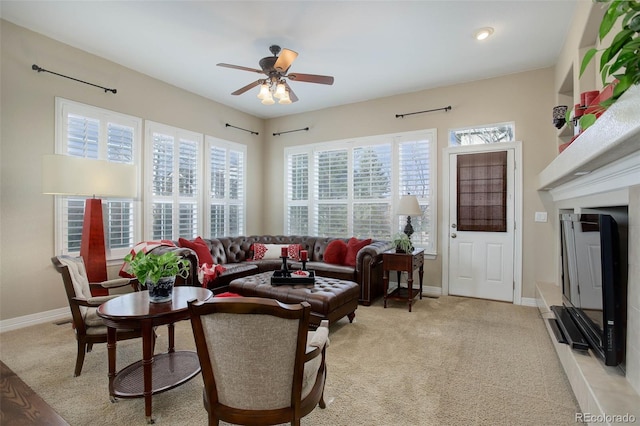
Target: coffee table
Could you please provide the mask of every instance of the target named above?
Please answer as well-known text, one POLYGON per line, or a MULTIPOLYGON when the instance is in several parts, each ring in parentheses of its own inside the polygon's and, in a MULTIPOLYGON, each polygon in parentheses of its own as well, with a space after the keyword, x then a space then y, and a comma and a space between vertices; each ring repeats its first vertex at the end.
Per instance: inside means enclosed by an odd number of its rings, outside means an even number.
POLYGON ((173 289, 172 301, 163 303, 149 303, 148 291, 133 292, 107 301, 98 308, 97 314, 101 317, 108 328, 107 333, 109 392, 112 402, 117 398, 134 398, 145 397, 145 414, 148 423, 154 423, 152 416, 152 395, 172 389, 195 377, 201 371, 197 353, 193 351, 174 351, 174 322, 189 319, 187 302, 194 299, 206 300, 212 297, 212 292, 205 288, 178 286, 173 289), (117 329, 141 329, 143 348, 143 358, 116 373, 116 337, 117 329), (169 325, 169 347, 166 353, 154 354, 155 339, 154 328, 161 325, 169 325))
POLYGON ((270 271, 232 280, 229 285, 229 291, 243 296, 254 297, 272 298, 284 303, 299 303, 306 300, 311 306, 310 325, 319 326, 322 320, 327 319, 331 325, 346 315, 351 323, 355 317, 355 312, 358 306, 358 301, 360 293, 359 285, 354 282, 329 277, 315 276, 315 283, 306 283, 286 285, 271 285, 271 279, 274 271, 270 271))

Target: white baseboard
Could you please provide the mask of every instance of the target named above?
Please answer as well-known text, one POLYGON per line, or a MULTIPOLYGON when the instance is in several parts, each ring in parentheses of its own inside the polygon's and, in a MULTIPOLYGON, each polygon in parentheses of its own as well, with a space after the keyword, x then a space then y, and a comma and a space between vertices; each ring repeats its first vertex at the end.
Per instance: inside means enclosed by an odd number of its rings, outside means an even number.
POLYGON ((429 286, 423 286, 423 290, 422 292, 423 296, 432 297, 440 297, 442 294, 442 289, 441 287, 429 286))
POLYGON ((519 303, 523 306, 534 307, 538 307, 538 302, 536 298, 523 298, 525 297, 521 298, 521 303, 519 303))
POLYGON ((34 325, 45 323, 71 319, 71 314, 68 307, 37 313, 0 321, 0 333, 23 328, 34 325))

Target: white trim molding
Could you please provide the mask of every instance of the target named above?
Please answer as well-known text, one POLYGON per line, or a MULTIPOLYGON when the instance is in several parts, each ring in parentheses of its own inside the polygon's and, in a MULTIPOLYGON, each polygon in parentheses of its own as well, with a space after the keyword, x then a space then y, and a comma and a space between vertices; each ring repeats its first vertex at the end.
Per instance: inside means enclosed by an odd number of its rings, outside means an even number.
POLYGON ((0 321, 0 333, 24 328, 35 325, 51 322, 56 322, 66 320, 71 321, 71 314, 69 308, 65 307, 43 312, 8 319, 0 321))

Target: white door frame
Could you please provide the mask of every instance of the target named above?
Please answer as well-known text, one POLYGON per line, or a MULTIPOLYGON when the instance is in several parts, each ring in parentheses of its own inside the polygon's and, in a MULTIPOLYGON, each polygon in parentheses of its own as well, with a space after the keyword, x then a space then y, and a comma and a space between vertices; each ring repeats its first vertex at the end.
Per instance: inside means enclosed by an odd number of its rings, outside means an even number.
POLYGON ((510 142, 444 148, 442 162, 444 169, 442 173, 443 179, 442 189, 443 193, 443 211, 441 224, 442 246, 442 295, 449 295, 449 247, 450 241, 448 237, 450 230, 450 183, 449 179, 450 167, 450 154, 456 154, 483 153, 481 152, 514 150, 514 176, 515 180, 514 185, 514 261, 513 276, 514 281, 513 304, 522 305, 522 230, 523 226, 522 211, 523 188, 522 183, 522 141, 510 142))

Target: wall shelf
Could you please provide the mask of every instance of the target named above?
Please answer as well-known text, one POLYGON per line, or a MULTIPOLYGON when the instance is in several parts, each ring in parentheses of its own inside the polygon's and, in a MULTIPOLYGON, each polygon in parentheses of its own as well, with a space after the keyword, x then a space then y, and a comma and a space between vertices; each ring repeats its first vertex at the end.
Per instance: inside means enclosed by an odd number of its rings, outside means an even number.
POLYGON ((635 85, 628 90, 597 120, 595 124, 586 130, 577 138, 544 169, 538 175, 538 190, 551 190, 576 180, 583 179, 591 173, 606 166, 640 152, 640 86, 635 85))

